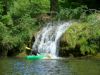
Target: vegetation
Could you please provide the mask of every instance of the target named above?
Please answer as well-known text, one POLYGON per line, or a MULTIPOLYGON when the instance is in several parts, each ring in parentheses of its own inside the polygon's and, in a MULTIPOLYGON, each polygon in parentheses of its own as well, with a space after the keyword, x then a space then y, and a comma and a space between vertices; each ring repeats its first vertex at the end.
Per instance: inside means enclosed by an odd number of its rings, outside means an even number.
MULTIPOLYGON (((20 52, 25 49, 25 45, 27 45, 29 41, 30 41, 32 37, 34 32, 38 29, 39 25, 37 24, 36 23, 36 19, 32 18, 31 15, 30 15, 33 10, 28 8, 32 7, 29 5, 31 5, 28 1, 30 0, 17 0, 16 2, 15 0, 11 6, 8 6, 10 7, 6 9, 1 8, 4 10, 1 11, 0 28, 0 52, 2 56, 5 56, 14 54, 20 52), (3 15, 3 12, 2 11, 5 11, 6 10, 7 13, 3 15)), ((8 2, 10 2, 9 0, 8 2)), ((2 1, 3 3, 3 0, 2 1)))
POLYGON ((64 55, 64 51, 66 56, 67 53, 67 55, 71 53, 76 56, 82 54, 82 55, 93 54, 97 54, 95 53, 100 52, 99 49, 100 51, 100 20, 99 16, 98 18, 99 14, 92 14, 88 16, 87 17, 85 22, 74 22, 71 26, 65 33, 62 37, 61 40, 61 53, 62 51, 64 55))
POLYGON ((84 19, 86 16, 86 10, 89 9, 85 6, 79 6, 81 7, 77 7, 73 9, 74 8, 67 8, 61 9, 57 15, 57 18, 61 20, 66 20, 79 19, 84 19))
POLYGON ((93 14, 87 17, 87 15, 91 14, 92 13, 89 11, 87 11, 89 8, 96 9, 92 11, 92 12, 96 12, 94 11, 100 8, 100 6, 98 3, 98 1, 92 0, 93 1, 87 0, 83 0, 85 1, 79 0, 75 0, 77 1, 71 0, 0 0, 0 56, 15 55, 15 54, 23 51, 24 49, 25 51, 25 46, 28 46, 30 43, 33 36, 33 34, 37 32, 41 26, 41 21, 43 21, 44 20, 39 20, 44 18, 43 17, 46 17, 43 19, 46 21, 45 19, 52 18, 52 16, 57 19, 64 20, 80 19, 83 22, 78 23, 74 23, 64 35, 61 40, 61 42, 63 41, 67 43, 67 45, 63 45, 64 47, 61 46, 61 48, 65 48, 60 50, 70 50, 75 49, 77 45, 80 47, 79 50, 82 54, 86 54, 86 52, 90 54, 92 54, 96 53, 100 49, 99 44, 100 46, 100 32, 99 28, 100 28, 99 21, 100 19, 96 17, 99 16, 99 14, 93 14), (42 14, 44 14, 42 17, 42 18, 41 17, 42 14), (53 15, 54 13, 54 17, 53 15))

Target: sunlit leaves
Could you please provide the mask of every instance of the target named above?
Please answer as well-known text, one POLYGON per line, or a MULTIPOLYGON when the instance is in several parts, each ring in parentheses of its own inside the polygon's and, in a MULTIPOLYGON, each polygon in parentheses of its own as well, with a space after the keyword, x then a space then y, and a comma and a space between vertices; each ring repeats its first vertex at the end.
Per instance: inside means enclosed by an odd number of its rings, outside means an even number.
POLYGON ((73 24, 65 33, 61 39, 61 41, 63 41, 67 43, 66 48, 66 49, 70 48, 68 49, 72 48, 75 49, 76 45, 77 45, 81 46, 79 48, 81 49, 79 49, 83 55, 88 54, 95 54, 100 48, 100 24, 97 22, 100 22, 100 20, 96 17, 90 17, 96 15, 95 14, 88 16, 87 20, 88 18, 92 18, 86 22, 82 23, 83 22, 78 23, 80 22, 73 23, 73 24))

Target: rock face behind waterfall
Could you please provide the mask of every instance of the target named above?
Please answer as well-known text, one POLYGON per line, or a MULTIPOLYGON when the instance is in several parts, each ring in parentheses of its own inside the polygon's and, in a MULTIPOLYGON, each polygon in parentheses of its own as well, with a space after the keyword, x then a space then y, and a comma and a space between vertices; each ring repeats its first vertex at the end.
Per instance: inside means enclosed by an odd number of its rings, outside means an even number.
POLYGON ((56 57, 58 54, 58 50, 59 40, 62 35, 68 28, 71 24, 71 22, 65 22, 63 23, 48 23, 46 27, 45 27, 40 31, 38 33, 36 37, 36 39, 32 47, 32 50, 38 50, 39 53, 47 53, 48 55, 48 53, 52 55, 54 57, 56 57))

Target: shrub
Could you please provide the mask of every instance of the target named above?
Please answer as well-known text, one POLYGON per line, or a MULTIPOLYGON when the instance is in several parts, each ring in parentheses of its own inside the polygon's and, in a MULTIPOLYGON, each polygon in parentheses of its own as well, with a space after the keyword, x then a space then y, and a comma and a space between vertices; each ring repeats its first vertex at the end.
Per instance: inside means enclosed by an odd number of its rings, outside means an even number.
POLYGON ((70 8, 61 9, 57 16, 59 19, 64 20, 75 19, 84 18, 86 15, 86 11, 84 11, 88 8, 85 6, 80 6, 82 7, 78 7, 74 9, 70 8))
MULTIPOLYGON (((95 22, 94 20, 98 20, 96 19, 92 20, 94 17, 93 17, 90 22, 90 20, 87 22, 81 23, 83 22, 79 23, 73 23, 73 24, 65 33, 62 37, 61 40, 63 45, 63 42, 65 42, 68 44, 65 46, 65 50, 71 50, 69 49, 79 50, 82 52, 80 53, 84 55, 87 54, 93 54, 97 53, 100 48, 99 45, 100 47, 100 23, 97 22, 100 22, 100 20, 99 20, 95 22), (77 44, 79 47, 78 48, 80 49, 76 49, 77 44)), ((90 16, 89 15, 87 19, 91 17, 92 16, 90 16)), ((60 47, 63 48, 63 47, 64 46, 60 47)))
POLYGON ((39 25, 36 26, 35 24, 36 20, 32 18, 27 14, 21 18, 20 19, 19 23, 17 24, 12 24, 14 23, 10 24, 9 24, 12 19, 13 18, 6 17, 2 18, 2 22, 0 22, 0 47, 2 47, 2 51, 7 51, 12 50, 13 51, 17 49, 17 51, 20 51, 25 49, 25 47, 31 39, 33 35, 33 33, 37 30, 38 26, 39 25))

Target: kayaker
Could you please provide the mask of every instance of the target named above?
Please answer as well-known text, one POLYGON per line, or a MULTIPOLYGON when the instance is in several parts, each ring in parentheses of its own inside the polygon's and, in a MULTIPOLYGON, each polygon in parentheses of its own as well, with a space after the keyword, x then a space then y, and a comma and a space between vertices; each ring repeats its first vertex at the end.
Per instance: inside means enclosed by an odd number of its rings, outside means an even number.
POLYGON ((39 50, 33 50, 32 49, 28 47, 24 47, 28 50, 32 50, 32 51, 31 54, 37 56, 35 55, 41 54, 37 51, 39 50))
POLYGON ((30 50, 32 49, 26 46, 25 48, 28 50, 30 50))
POLYGON ((41 54, 37 51, 39 50, 34 50, 33 49, 32 54, 36 56, 36 55, 41 54))

